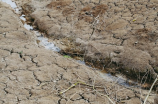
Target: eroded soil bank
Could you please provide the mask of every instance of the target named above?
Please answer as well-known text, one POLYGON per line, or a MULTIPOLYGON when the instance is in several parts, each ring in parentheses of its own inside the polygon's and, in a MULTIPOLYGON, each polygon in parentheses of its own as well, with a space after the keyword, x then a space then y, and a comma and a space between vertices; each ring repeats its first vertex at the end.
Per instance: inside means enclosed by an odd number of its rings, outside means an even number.
POLYGON ((30 20, 30 23, 42 32, 44 32, 49 38, 56 42, 56 45, 62 49, 64 53, 70 54, 72 56, 82 56, 85 62, 90 65, 113 73, 120 72, 129 77, 134 78, 140 81, 143 79, 143 81, 147 81, 152 83, 156 76, 158 71, 157 69, 158 63, 158 48, 157 44, 158 34, 158 20, 157 16, 158 10, 158 0, 142 0, 144 1, 138 0, 134 1, 128 0, 89 0, 85 1, 77 0, 41 0, 33 1, 23 0, 21 1, 15 0, 17 4, 21 5, 23 9, 23 13, 27 15, 27 19, 30 20))
MULTIPOLYGON (((114 82, 108 82, 100 76, 96 70, 93 70, 86 66, 78 63, 71 59, 65 58, 57 53, 45 49, 37 44, 35 34, 25 29, 23 24, 20 19, 18 14, 15 13, 10 6, 4 3, 0 2, 0 60, 1 58, 0 65, 0 104, 35 104, 79 104, 77 103, 86 104, 111 104, 110 100, 105 96, 107 95, 114 102, 120 104, 139 104, 144 101, 148 91, 135 88, 126 88, 117 84, 114 82)), ((40 7, 36 10, 40 9, 43 11, 39 4, 46 5, 51 1, 33 1, 40 7)), ((148 104, 153 104, 154 100, 155 94, 152 92, 148 100, 148 104)), ((22 0, 16 3, 20 6, 20 4, 28 2, 28 1, 22 0)))

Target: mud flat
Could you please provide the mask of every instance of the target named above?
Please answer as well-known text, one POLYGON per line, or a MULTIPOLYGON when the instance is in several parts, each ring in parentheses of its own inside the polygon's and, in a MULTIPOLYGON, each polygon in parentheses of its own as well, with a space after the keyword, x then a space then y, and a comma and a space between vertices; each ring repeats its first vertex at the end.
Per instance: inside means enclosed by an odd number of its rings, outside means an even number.
MULTIPOLYGON (((2 104, 16 104, 14 103, 24 104, 28 103, 30 104, 34 104, 38 103, 43 104, 76 104, 80 103, 85 104, 107 104, 112 102, 120 104, 125 103, 130 104, 139 104, 144 101, 148 91, 135 88, 127 88, 123 86, 119 85, 114 82, 108 82, 103 78, 99 75, 97 71, 92 69, 69 58, 65 58, 57 53, 46 49, 42 47, 36 43, 37 38, 33 32, 25 28, 23 22, 21 22, 20 15, 16 14, 6 3, 0 2, 0 60, 0 93, 1 91, 0 102, 2 104)), ((148 100, 150 104, 154 103, 154 98, 155 94, 152 92, 148 100)), ((20 1, 16 1, 16 4, 20 6, 21 5, 27 2, 22 0, 20 1)), ((38 4, 47 5, 45 1, 34 1, 38 4)), ((38 7, 41 9, 43 7, 38 7)))

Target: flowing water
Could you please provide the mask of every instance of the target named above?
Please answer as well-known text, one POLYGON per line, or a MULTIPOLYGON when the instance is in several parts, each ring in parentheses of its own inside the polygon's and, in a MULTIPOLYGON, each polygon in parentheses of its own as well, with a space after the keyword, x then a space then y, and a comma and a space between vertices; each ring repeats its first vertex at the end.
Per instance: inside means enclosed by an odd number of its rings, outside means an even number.
MULTIPOLYGON (((43 46, 47 49, 58 52, 60 51, 60 48, 59 48, 53 44, 54 43, 48 41, 48 38, 44 37, 39 31, 35 31, 32 26, 31 26, 26 23, 26 19, 24 14, 23 13, 20 17, 21 20, 24 21, 24 27, 28 30, 34 32, 34 33, 37 37, 37 38, 40 42, 39 41, 39 45, 43 46)), ((127 83, 127 79, 122 77, 123 76, 113 76, 110 74, 100 72, 100 76, 102 77, 107 81, 117 83, 126 87, 133 87, 127 83)), ((15 13, 19 14, 21 8, 16 5, 16 3, 10 0, 0 0, 0 1, 4 2, 8 4, 14 9, 15 13)), ((85 64, 84 61, 78 60, 76 61, 80 63, 82 64, 85 64)), ((137 87, 138 87, 136 82, 132 82, 136 88, 137 87)))

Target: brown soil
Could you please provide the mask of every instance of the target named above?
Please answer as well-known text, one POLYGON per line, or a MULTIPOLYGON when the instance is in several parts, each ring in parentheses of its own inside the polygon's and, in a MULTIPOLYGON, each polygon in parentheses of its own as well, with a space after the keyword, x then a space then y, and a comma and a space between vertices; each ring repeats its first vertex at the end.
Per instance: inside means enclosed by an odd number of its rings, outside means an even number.
POLYGON ((48 8, 52 8, 52 7, 56 9, 61 9, 71 4, 73 2, 70 0, 56 0, 58 1, 53 1, 49 4, 47 6, 48 8))
MULTIPOLYGON (((66 53, 72 53, 72 56, 83 56, 88 64, 92 66, 98 67, 101 69, 106 69, 114 74, 118 71, 120 71, 131 77, 137 77, 136 79, 140 81, 146 82, 145 78, 152 78, 154 79, 157 74, 158 59, 157 48, 157 10, 152 9, 156 6, 157 1, 153 0, 141 2, 132 2, 128 0, 123 0, 123 2, 114 2, 101 0, 79 1, 74 0, 73 2, 65 0, 53 1, 46 0, 36 1, 32 1, 20 0, 22 1, 15 0, 17 4, 20 4, 24 9, 23 13, 25 13, 29 20, 33 22, 32 24, 45 33, 66 53), (89 7, 84 11, 81 9, 89 7), (71 12, 70 8, 75 8, 71 12), (141 78, 139 75, 146 77, 141 78), (134 72, 137 75, 133 76, 134 72), (73 21, 71 17, 73 14, 73 21), (144 12, 148 10, 148 13, 144 12)), ((73 61, 72 59, 67 59, 54 52, 47 50, 35 44, 36 39, 31 32, 24 29, 22 23, 19 23, 19 18, 9 9, 5 7, 0 7, 0 17, 1 21, 0 30, 1 35, 0 36, 1 40, 0 51, 1 56, 4 61, 0 62, 1 66, 2 74, 0 89, 2 96, 0 99, 0 103, 10 103, 9 101, 22 104, 28 103, 32 104, 37 103, 48 104, 53 102, 55 104, 76 104, 80 103, 85 104, 92 104, 101 103, 99 104, 109 103, 109 101, 104 95, 108 95, 115 102, 122 104, 122 103, 129 104, 140 104, 145 98, 148 91, 142 90, 135 88, 128 88, 115 84, 115 82, 111 83, 106 81, 95 71, 86 66, 73 61), (59 93, 69 88, 73 84, 77 85, 63 94, 59 93), (85 85, 81 83, 76 84, 78 82, 84 82, 90 86, 85 85), (92 88, 95 82, 95 86, 99 86, 101 87, 92 88), (13 21, 12 16, 16 17, 13 21)), ((147 101, 153 104, 154 96, 152 94, 147 101)), ((144 87, 149 86, 144 83, 144 87)))

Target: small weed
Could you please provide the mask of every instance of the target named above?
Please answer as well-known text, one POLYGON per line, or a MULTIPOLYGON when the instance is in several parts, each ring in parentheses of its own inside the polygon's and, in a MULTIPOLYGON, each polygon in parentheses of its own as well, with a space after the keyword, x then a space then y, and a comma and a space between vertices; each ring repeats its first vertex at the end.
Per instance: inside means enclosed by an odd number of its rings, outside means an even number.
POLYGON ((66 58, 72 58, 70 56, 66 55, 62 56, 66 58))
POLYGON ((22 55, 23 51, 20 51, 19 54, 22 55))

